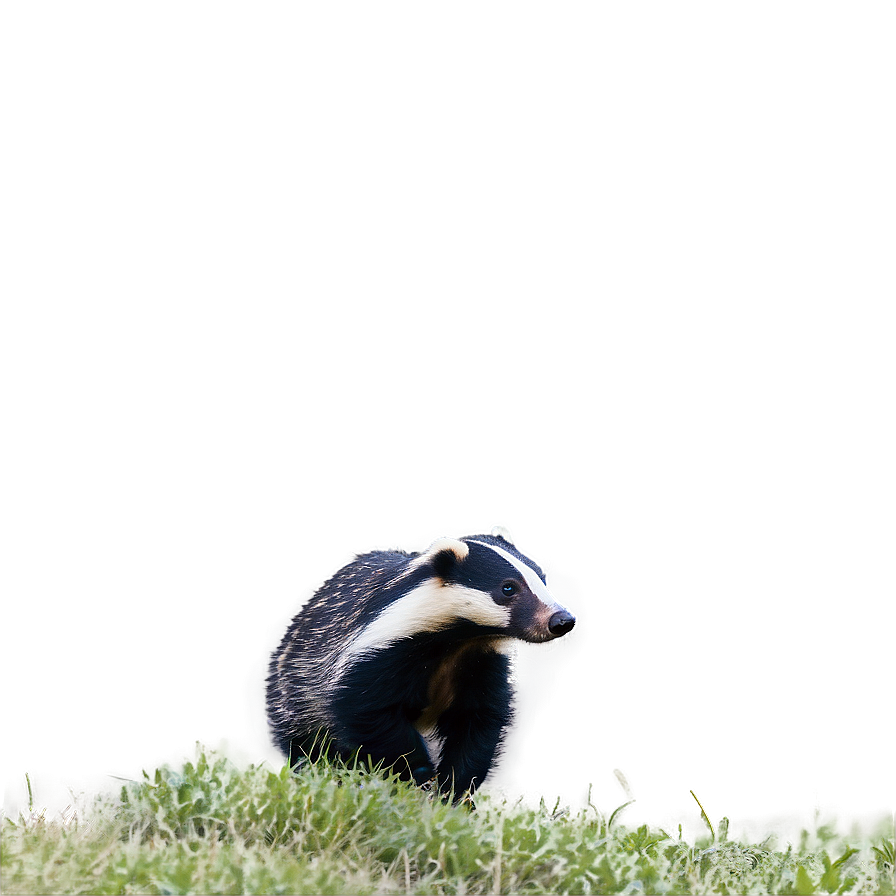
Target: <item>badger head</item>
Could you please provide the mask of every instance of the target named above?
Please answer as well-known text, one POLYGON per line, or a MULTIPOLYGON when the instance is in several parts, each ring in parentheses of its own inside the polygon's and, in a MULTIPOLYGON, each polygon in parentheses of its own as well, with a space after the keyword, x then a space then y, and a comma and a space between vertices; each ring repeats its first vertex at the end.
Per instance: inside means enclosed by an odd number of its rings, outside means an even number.
POLYGON ((547 589, 544 573, 533 561, 521 554, 503 534, 469 536, 459 540, 443 539, 436 541, 420 559, 429 565, 442 590, 443 605, 447 615, 471 622, 497 634, 530 642, 542 642, 552 640, 569 632, 575 626, 575 618, 568 610, 556 602, 547 589))
POLYGON ((461 539, 443 538, 433 543, 427 551, 418 555, 385 588, 393 597, 349 642, 333 672, 337 676, 354 660, 388 648, 392 644, 424 634, 455 633, 462 639, 483 637, 500 641, 515 639, 536 643, 553 640, 567 633, 575 624, 574 616, 552 598, 546 587, 544 575, 538 566, 519 552, 511 542, 500 535, 477 535, 461 539))

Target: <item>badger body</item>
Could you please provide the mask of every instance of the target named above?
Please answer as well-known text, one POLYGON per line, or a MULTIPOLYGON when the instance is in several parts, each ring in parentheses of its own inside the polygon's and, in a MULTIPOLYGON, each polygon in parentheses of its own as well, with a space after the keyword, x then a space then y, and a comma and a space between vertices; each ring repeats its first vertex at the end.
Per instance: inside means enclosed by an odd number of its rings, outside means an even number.
POLYGON ((575 618, 549 595, 541 569, 503 536, 494 534, 437 540, 426 552, 377 551, 361 555, 330 578, 294 618, 271 661, 267 683, 268 716, 275 741, 293 766, 323 753, 391 768, 404 778, 422 783, 435 778, 439 789, 460 798, 483 782, 497 755, 513 713, 510 662, 514 641, 543 642, 562 636, 574 626, 575 618))

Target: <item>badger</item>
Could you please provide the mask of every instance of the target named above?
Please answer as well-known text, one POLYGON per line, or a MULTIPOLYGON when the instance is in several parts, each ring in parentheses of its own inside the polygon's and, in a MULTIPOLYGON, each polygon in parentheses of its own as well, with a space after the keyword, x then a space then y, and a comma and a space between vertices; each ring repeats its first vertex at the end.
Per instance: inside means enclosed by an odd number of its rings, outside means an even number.
POLYGON ((516 548, 504 529, 489 534, 436 540, 425 552, 375 551, 358 556, 325 583, 294 618, 270 662, 266 693, 268 717, 274 740, 293 768, 322 755, 388 769, 420 785, 431 783, 446 797, 458 801, 483 783, 501 749, 503 736, 514 715, 510 665, 515 640, 537 643, 560 638, 575 626, 575 617, 549 595, 543 570, 516 548))

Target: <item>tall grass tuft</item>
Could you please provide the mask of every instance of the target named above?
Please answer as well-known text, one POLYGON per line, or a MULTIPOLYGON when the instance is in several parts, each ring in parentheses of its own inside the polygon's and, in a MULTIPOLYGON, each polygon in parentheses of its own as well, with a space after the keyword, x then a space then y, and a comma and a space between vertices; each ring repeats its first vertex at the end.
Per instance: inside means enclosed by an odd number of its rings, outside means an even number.
POLYGON ((691 844, 645 826, 630 830, 618 824, 618 810, 607 819, 592 806, 576 815, 543 804, 537 810, 477 799, 476 812, 466 804, 455 806, 393 777, 322 760, 305 766, 298 774, 254 765, 243 771, 216 753, 200 748, 195 759, 177 770, 165 766, 124 787, 115 797, 98 797, 90 812, 74 819, 52 821, 34 813, 3 823, 0 865, 3 893, 447 893, 894 893, 893 825, 872 839, 805 836, 798 849, 775 850, 771 844, 739 844, 728 839, 726 819, 708 837, 691 844))

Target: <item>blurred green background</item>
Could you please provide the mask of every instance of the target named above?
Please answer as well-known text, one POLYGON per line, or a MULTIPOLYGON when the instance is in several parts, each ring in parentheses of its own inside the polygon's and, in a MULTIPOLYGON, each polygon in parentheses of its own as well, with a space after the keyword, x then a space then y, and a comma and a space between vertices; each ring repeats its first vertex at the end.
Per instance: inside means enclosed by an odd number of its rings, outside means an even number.
POLYGON ((265 658, 300 599, 354 549, 424 546, 436 533, 471 533, 504 521, 580 620, 574 641, 549 652, 523 649, 521 722, 499 780, 512 792, 621 804, 612 769, 623 768, 643 809, 682 819, 693 787, 711 812, 745 817, 824 801, 843 807, 880 807, 893 799, 893 4, 471 3, 121 4, 3 3, 3 789, 7 806, 21 804, 27 770, 44 800, 66 802, 68 787, 93 787, 222 736, 268 755, 260 690, 265 658))

